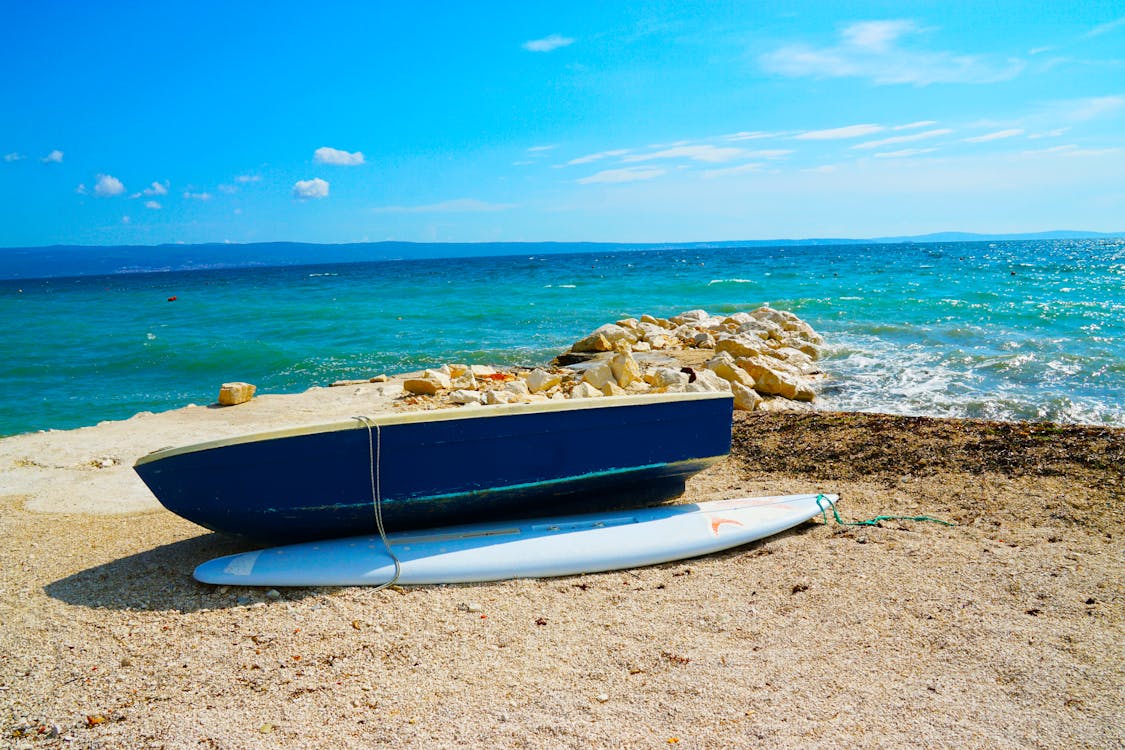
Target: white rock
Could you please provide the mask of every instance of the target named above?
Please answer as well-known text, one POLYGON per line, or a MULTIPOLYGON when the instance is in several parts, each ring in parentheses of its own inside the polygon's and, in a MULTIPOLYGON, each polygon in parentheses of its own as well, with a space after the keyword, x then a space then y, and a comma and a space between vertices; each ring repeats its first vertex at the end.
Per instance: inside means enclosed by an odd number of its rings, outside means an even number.
POLYGON ((715 353, 727 352, 733 357, 737 358, 742 357, 756 356, 765 352, 766 348, 759 339, 753 336, 744 334, 740 334, 733 336, 724 335, 718 338, 715 343, 715 353))
POLYGON ((582 382, 573 389, 570 394, 570 398, 575 399, 602 397, 605 395, 600 390, 588 382, 582 382))
POLYGON ((402 387, 406 392, 418 395, 434 395, 440 391, 442 387, 437 381, 427 378, 409 378, 403 382, 402 387))
POLYGON ((694 323, 707 320, 710 316, 705 310, 697 309, 683 312, 671 318, 671 322, 677 325, 682 325, 686 323, 694 323))
POLYGON ((495 405, 516 403, 521 399, 518 395, 510 391, 502 390, 493 390, 489 391, 485 391, 483 401, 484 405, 495 405))
POLYGON ((700 386, 699 390, 714 392, 731 392, 731 383, 717 374, 716 372, 710 369, 701 368, 695 370, 695 380, 689 385, 694 386, 700 386))
POLYGON ((635 358, 627 351, 616 354, 611 360, 609 364, 614 378, 617 384, 624 388, 643 378, 641 369, 635 358))
POLYGON ((501 389, 513 393, 518 396, 523 397, 529 395, 530 391, 528 384, 522 380, 515 380, 504 383, 501 389))
POLYGON ((677 387, 684 387, 688 385, 690 378, 688 374, 672 368, 666 367, 658 367, 646 375, 646 381, 655 388, 662 389, 667 389, 677 387))
POLYGON ((472 365, 469 369, 472 374, 476 377, 484 377, 496 374, 496 370, 490 366, 484 365, 472 365))
POLYGON ((751 411, 759 409, 762 405, 763 399, 757 392, 736 382, 731 382, 731 388, 734 399, 734 408, 738 410, 751 411))
POLYGON ((436 382, 442 389, 449 389, 452 383, 447 366, 443 366, 443 368, 435 370, 431 369, 424 370, 422 374, 422 378, 436 382))
POLYGON ((589 384, 599 391, 607 383, 614 380, 614 373, 609 363, 603 361, 595 364, 585 370, 583 374, 583 381, 589 384))
POLYGON ((231 382, 222 384, 220 390, 218 398, 218 403, 225 406, 241 404, 250 401, 253 397, 256 390, 256 386, 252 384, 244 382, 231 382))
POLYGON ((484 394, 474 390, 460 389, 449 392, 449 398, 452 403, 461 404, 478 404, 482 403, 484 394))
POLYGON ((542 369, 536 368, 527 375, 526 382, 531 393, 538 393, 548 390, 561 382, 561 376, 556 373, 550 373, 542 369))

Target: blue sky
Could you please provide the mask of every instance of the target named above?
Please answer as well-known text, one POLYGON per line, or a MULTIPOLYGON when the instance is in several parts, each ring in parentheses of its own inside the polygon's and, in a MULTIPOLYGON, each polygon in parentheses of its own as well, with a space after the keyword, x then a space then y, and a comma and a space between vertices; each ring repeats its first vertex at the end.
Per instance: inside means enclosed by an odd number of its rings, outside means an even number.
POLYGON ((9 3, 0 26, 0 246, 280 241, 683 241, 823 237, 868 237, 950 231, 1125 230, 1125 2, 816 2, 145 3, 9 3))

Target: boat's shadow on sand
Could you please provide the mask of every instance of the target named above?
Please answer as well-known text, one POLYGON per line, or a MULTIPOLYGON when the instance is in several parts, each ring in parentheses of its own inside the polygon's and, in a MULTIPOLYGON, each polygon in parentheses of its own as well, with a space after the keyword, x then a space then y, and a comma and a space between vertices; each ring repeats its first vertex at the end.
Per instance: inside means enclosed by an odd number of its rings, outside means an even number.
MULTIPOLYGON (((264 587, 217 586, 197 582, 191 575, 196 566, 213 558, 255 549, 252 543, 220 534, 208 533, 125 557, 75 573, 45 586, 44 591, 48 596, 68 604, 103 609, 184 613, 251 606, 258 603, 271 603, 264 587)), ((805 523, 766 538, 700 557, 678 560, 647 567, 654 570, 693 566, 707 560, 722 561, 753 552, 766 543, 811 530, 813 524, 805 523)), ((335 587, 284 587, 281 600, 292 601, 318 595, 335 587)), ((491 585, 487 583, 448 584, 469 587, 491 585)), ((630 573, 631 568, 606 573, 630 573)))
MULTIPOLYGON (((251 550, 255 547, 251 542, 213 533, 206 534, 164 545, 81 571, 46 585, 43 589, 47 595, 68 604, 96 608, 143 611, 177 611, 183 613, 243 606, 266 600, 265 589, 252 589, 239 587, 218 587, 197 582, 191 575, 197 565, 212 558, 251 550)), ((285 599, 293 600, 314 594, 318 589, 304 588, 285 589, 285 599)))

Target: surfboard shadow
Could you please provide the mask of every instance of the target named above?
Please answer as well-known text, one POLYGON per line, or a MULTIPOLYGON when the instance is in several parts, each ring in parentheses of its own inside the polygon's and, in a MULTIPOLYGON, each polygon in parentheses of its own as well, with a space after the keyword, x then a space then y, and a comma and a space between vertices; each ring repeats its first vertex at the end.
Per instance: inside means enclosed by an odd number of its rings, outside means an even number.
MULTIPOLYGON (((235 587, 217 587, 195 581, 191 573, 197 565, 211 558, 250 550, 256 546, 245 540, 214 533, 206 534, 164 545, 83 570, 43 586, 48 596, 68 604, 104 609, 190 613, 206 609, 224 609, 251 605, 258 602, 272 603, 264 596, 267 589, 235 587)), ((316 590, 309 588, 286 588, 282 599, 291 601, 313 595, 316 590)))

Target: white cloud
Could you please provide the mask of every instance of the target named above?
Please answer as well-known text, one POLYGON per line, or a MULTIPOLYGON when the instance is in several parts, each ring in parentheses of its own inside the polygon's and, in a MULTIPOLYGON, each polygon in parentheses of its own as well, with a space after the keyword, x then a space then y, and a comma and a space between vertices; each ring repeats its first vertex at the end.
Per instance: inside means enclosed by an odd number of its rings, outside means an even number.
POLYGON ((710 170, 706 170, 701 173, 703 177, 709 179, 761 171, 763 166, 761 163, 749 163, 740 166, 710 170))
POLYGON ((150 186, 142 191, 143 195, 148 196, 162 196, 167 194, 170 184, 167 180, 163 183, 154 181, 150 186))
POLYGON ((107 197, 119 195, 126 190, 122 182, 113 176, 105 174, 98 174, 94 189, 94 195, 101 197, 107 197))
POLYGON ((84 183, 78 185, 75 190, 76 193, 80 195, 88 195, 88 189, 84 183))
POLYGON ((261 179, 261 177, 256 175, 240 175, 235 178, 235 181, 242 184, 253 183, 259 182, 261 179))
POLYGON ((743 131, 740 132, 723 136, 724 139, 730 141, 740 141, 760 139, 771 137, 771 133, 760 131, 743 131))
POLYGON ((767 149, 761 150, 749 151, 744 154, 745 157, 750 158, 779 159, 786 157, 794 153, 792 150, 784 149, 767 149))
POLYGON ((838 44, 822 47, 799 44, 789 45, 760 56, 760 63, 767 71, 791 77, 849 77, 869 79, 877 84, 908 84, 923 86, 935 83, 991 83, 1009 80, 1020 74, 1024 66, 1022 61, 1010 59, 1000 63, 990 61, 980 56, 946 51, 913 50, 902 46, 901 42, 921 34, 924 30, 910 20, 886 20, 854 23, 840 30, 838 44))
POLYGON ((388 206, 371 209, 376 213, 444 213, 449 212, 472 213, 502 211, 515 207, 515 204, 498 204, 472 199, 455 199, 433 204, 413 206, 388 206))
POLYGON ((1007 129, 977 136, 965 138, 963 142, 974 143, 980 143, 994 141, 1022 135, 1025 131, 1021 129, 1007 129))
POLYGON ((854 145, 850 148, 855 149, 872 149, 894 144, 911 142, 936 137, 943 135, 947 135, 953 132, 951 129, 936 129, 928 131, 907 135, 890 137, 873 141, 869 141, 854 145))
POLYGON ((3 161, 8 163, 17 161, 22 160, 26 158, 25 156, 17 152, 14 152, 3 155, 3 161))
POLYGON ((213 195, 207 192, 191 192, 185 191, 182 196, 186 199, 193 200, 208 201, 212 199, 213 195))
POLYGON ((349 152, 329 147, 319 147, 314 153, 314 161, 317 163, 344 166, 352 166, 361 165, 365 163, 363 152, 349 152))
POLYGON ((658 159, 674 159, 685 158, 690 160, 714 163, 725 162, 738 157, 744 153, 742 149, 733 147, 721 148, 705 144, 698 145, 683 145, 645 154, 637 154, 625 157, 622 161, 627 162, 637 162, 658 159))
POLYGON ((833 140, 860 137, 883 131, 884 127, 873 124, 858 124, 838 128, 803 132, 793 137, 800 140, 833 140))
POLYGON ((667 171, 659 168, 630 167, 619 169, 605 170, 576 181, 580 184, 613 183, 624 183, 652 179, 664 175, 667 171))
POLYGON ((936 148, 927 148, 923 149, 906 149, 890 152, 884 152, 873 154, 877 158, 886 158, 890 159, 897 158, 904 158, 934 152, 936 148))
POLYGON ((1110 155, 1119 153, 1122 149, 1116 147, 1100 149, 1081 148, 1075 144, 1065 144, 1044 149, 1024 151, 1023 154, 1028 156, 1041 155, 1058 155, 1072 157, 1097 157, 1110 155))
POLYGON ((553 150, 557 148, 557 143, 552 145, 537 146, 529 147, 527 150, 528 153, 534 153, 545 152, 553 150))
POLYGON ((553 34, 544 38, 525 42, 522 46, 524 50, 535 52, 549 52, 553 50, 571 45, 575 40, 572 38, 564 37, 557 34, 553 34))
POLYGON ((1125 17, 1121 17, 1113 21, 1102 24, 1093 28, 1084 35, 1087 37, 1094 37, 1114 31, 1121 27, 1125 26, 1125 17))
POLYGON ((129 215, 124 215, 121 220, 122 224, 126 224, 126 225, 131 223, 131 219, 129 215))
POLYGON ((45 164, 52 163, 62 163, 64 155, 63 151, 56 149, 48 153, 48 154, 41 158, 41 162, 45 164))
POLYGON ((1113 95, 1114 96, 1093 97, 1057 103, 1059 107, 1068 119, 1075 121, 1089 121, 1117 111, 1125 107, 1125 96, 1113 95))
POLYGON ((144 206, 149 209, 158 210, 162 208, 162 205, 158 202, 154 200, 150 200, 145 202, 144 206))
POLYGON ((218 184, 217 189, 222 193, 230 195, 238 192, 238 188, 234 185, 222 184, 218 184))
POLYGON ((615 150, 610 150, 587 155, 570 160, 567 165, 576 165, 588 163, 606 158, 611 158, 628 154, 631 151, 627 149, 619 149, 615 150))
POLYGON ((936 121, 928 120, 923 121, 919 121, 893 127, 892 130, 898 131, 932 126, 938 123, 936 121))
POLYGON ((315 178, 308 180, 301 180, 296 182, 293 187, 292 192, 293 196, 299 200, 320 199, 326 198, 329 193, 329 183, 321 178, 315 178))

